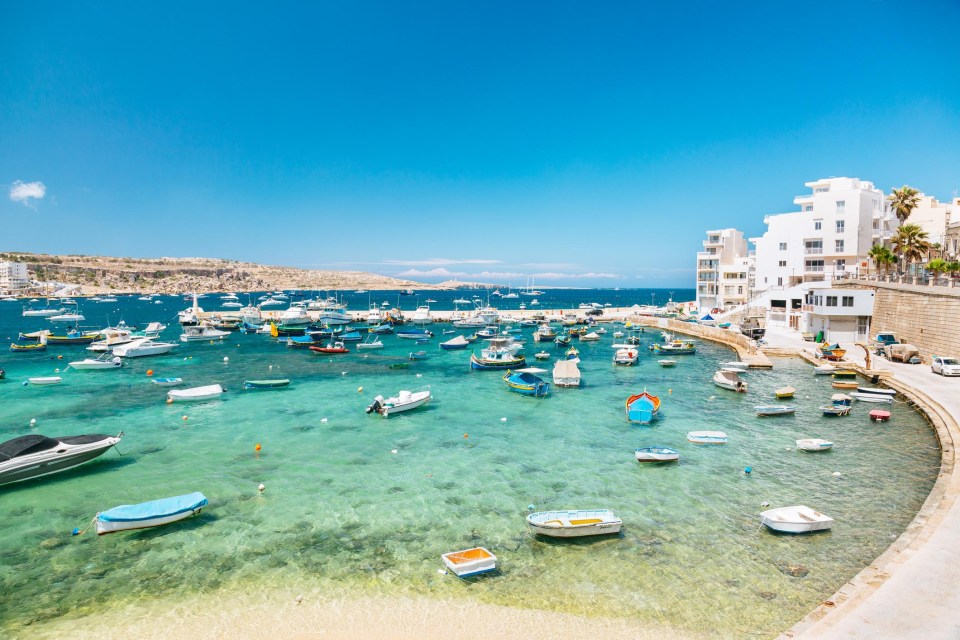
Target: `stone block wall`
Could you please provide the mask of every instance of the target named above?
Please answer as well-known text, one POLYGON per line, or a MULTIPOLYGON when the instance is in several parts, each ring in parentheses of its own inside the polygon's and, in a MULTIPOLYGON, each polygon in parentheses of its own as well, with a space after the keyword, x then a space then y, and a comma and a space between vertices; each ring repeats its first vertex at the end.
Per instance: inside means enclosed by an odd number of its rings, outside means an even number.
POLYGON ((933 355, 946 355, 960 357, 960 293, 953 289, 877 283, 873 318, 871 324, 871 337, 882 331, 893 331, 901 342, 913 344, 920 350, 923 362, 928 363, 933 355))

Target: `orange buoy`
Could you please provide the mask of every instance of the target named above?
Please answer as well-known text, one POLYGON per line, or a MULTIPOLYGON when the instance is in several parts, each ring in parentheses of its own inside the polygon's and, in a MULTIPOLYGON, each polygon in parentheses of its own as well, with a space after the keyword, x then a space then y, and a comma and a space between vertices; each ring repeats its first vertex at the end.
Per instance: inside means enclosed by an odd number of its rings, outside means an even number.
POLYGON ((183 417, 182 415, 182 419, 183 421, 187 421, 188 420, 188 416, 184 415, 183 417))
POLYGON ((152 376, 154 372, 152 369, 148 369, 146 372, 147 377, 148 376, 152 376))
POLYGON ((468 434, 466 433, 464 433, 463 436, 464 438, 468 438, 468 434))
POLYGON ((167 398, 166 403, 167 404, 171 404, 173 403, 173 399, 171 398, 167 398))
POLYGON ((262 450, 261 449, 261 444, 259 443, 258 442, 255 446, 255 450, 258 451, 262 450))

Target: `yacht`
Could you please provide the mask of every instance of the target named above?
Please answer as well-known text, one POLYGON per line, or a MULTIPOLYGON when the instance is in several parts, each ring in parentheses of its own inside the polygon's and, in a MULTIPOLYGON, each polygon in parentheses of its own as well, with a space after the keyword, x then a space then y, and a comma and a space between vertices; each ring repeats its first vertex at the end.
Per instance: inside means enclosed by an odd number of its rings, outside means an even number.
POLYGON ((120 432, 117 436, 94 434, 52 438, 37 434, 21 436, 7 441, 0 444, 0 485, 27 480, 67 470, 100 456, 120 441, 124 434, 120 432))
POLYGON ((286 326, 291 326, 308 325, 312 322, 307 313, 307 309, 305 304, 301 302, 293 302, 289 308, 280 313, 279 318, 280 323, 286 326))
POLYGON ((417 307, 410 320, 411 323, 417 325, 422 325, 431 324, 433 320, 430 314, 430 309, 429 305, 422 305, 417 307))
POLYGON ((123 345, 118 346, 113 348, 113 354, 122 357, 139 357, 155 355, 161 355, 167 353, 176 347, 177 343, 155 341, 149 338, 144 337, 123 345))
POLYGON ((230 334, 230 332, 217 329, 210 325, 206 324, 200 324, 196 325, 183 327, 183 332, 179 339, 183 342, 213 340, 221 340, 230 334))

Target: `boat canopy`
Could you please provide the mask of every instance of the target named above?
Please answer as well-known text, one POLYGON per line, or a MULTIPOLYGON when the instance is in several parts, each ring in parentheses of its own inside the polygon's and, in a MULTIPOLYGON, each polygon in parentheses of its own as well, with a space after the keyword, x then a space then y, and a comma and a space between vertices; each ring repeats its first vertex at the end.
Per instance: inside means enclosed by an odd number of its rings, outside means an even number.
POLYGON ((45 436, 35 434, 18 437, 0 444, 0 461, 7 461, 19 456, 26 455, 43 451, 57 447, 60 443, 59 441, 45 436))

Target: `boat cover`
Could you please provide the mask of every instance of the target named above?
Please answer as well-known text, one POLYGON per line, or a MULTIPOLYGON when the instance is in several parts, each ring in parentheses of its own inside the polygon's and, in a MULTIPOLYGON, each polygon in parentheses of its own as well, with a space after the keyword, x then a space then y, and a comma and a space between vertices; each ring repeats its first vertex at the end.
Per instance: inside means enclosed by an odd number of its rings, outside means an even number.
POLYGON ((5 442, 0 445, 0 461, 7 461, 19 456, 26 455, 54 448, 60 444, 60 441, 41 435, 26 435, 5 442))
POLYGON ((123 522, 148 520, 196 510, 208 504, 207 500, 201 492, 195 492, 187 495, 178 496, 132 505, 122 505, 97 514, 101 521, 123 522))

